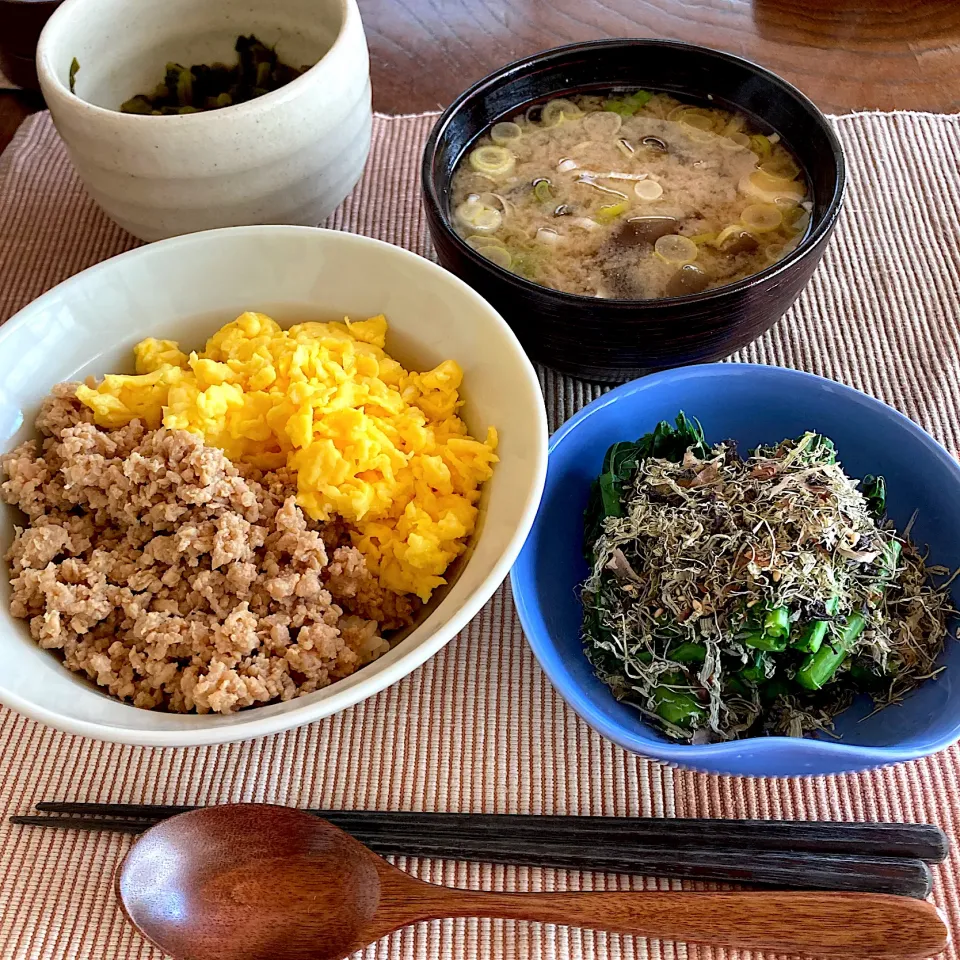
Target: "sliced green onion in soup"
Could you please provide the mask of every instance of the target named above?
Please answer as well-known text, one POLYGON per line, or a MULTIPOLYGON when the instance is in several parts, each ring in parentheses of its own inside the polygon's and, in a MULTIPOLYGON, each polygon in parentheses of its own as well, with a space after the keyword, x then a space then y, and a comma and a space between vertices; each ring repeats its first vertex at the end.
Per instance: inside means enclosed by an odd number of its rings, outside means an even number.
MULTIPOLYGON (((742 115, 738 114, 733 116, 726 124, 722 132, 725 137, 732 138, 733 134, 741 132, 747 119, 742 115)), ((747 136, 746 141, 750 140, 747 136)))
POLYGON ((785 155, 780 155, 761 163, 759 167, 761 171, 774 177, 794 180, 801 172, 799 167, 793 159, 785 155))
POLYGON ((683 123, 698 130, 709 132, 715 132, 720 125, 724 123, 723 118, 714 111, 704 108, 694 107, 687 105, 681 105, 668 112, 667 120, 683 123))
POLYGON ((478 234, 467 237, 465 242, 473 249, 479 252, 489 247, 496 246, 506 249, 502 241, 495 237, 487 235, 478 234))
POLYGON ((663 193, 663 188, 657 181, 649 180, 638 181, 634 187, 634 192, 639 199, 647 201, 651 201, 659 199, 663 193))
POLYGON ((515 165, 515 158, 511 151, 502 146, 490 145, 479 147, 470 153, 469 160, 471 168, 480 173, 495 177, 505 176, 511 172, 515 165))
POLYGON ((533 181, 533 193, 537 200, 543 203, 549 203, 553 198, 550 181, 546 178, 538 178, 533 181))
POLYGON ((784 244, 780 243, 773 243, 764 247, 762 251, 765 257, 770 263, 781 259, 784 254, 784 244))
POLYGON ((672 234, 660 237, 655 243, 654 248, 656 254, 667 263, 681 265, 694 262, 698 258, 699 250, 697 244, 687 237, 672 234))
POLYGON ((804 234, 809 227, 811 216, 808 211, 803 211, 803 213, 790 225, 792 230, 796 231, 799 234, 804 234))
POLYGON ((501 146, 506 146, 520 139, 523 135, 522 129, 517 123, 506 121, 496 123, 491 129, 490 136, 494 143, 501 146))
POLYGON ((456 208, 455 215, 460 222, 480 233, 493 233, 502 225, 502 215, 500 211, 484 204, 477 199, 469 198, 456 208))
POLYGON ((603 110, 613 112, 623 117, 631 117, 655 97, 650 91, 638 90, 631 94, 620 97, 612 98, 603 101, 602 106, 603 110))
POLYGON ((711 241, 712 245, 720 249, 732 238, 741 236, 745 229, 743 223, 736 223, 726 227, 711 241))
POLYGON ((790 175, 775 175, 761 168, 749 175, 750 183, 761 190, 782 192, 786 195, 795 194, 802 195, 803 186, 790 175))
POLYGON ((510 215, 513 211, 513 205, 504 197, 499 194, 490 192, 479 193, 479 202, 484 205, 500 211, 505 215, 510 215))
POLYGON ((640 109, 652 100, 655 96, 652 92, 645 90, 638 90, 624 97, 624 102, 636 109, 640 109))
POLYGON ((704 143, 713 141, 716 135, 712 130, 706 130, 691 124, 684 122, 681 125, 686 138, 697 143, 704 143))
POLYGON ((784 226, 791 230, 794 224, 799 220, 807 213, 802 206, 795 203, 786 206, 783 200, 778 199, 775 203, 782 214, 784 226))
POLYGON ((735 132, 729 135, 729 139, 739 146, 746 147, 750 147, 750 137, 743 133, 739 132, 735 132))
POLYGON ((780 227, 783 221, 782 213, 774 203, 759 203, 747 206, 741 213, 741 222, 749 231, 761 233, 769 232, 780 227))
POLYGON ((792 198, 798 201, 805 195, 805 187, 798 181, 782 177, 776 177, 759 169, 746 176, 742 177, 738 184, 739 191, 758 200, 774 204, 779 197, 792 198))
POLYGON ((770 139, 763 135, 754 135, 750 137, 750 148, 760 157, 761 161, 767 160, 770 156, 772 151, 772 145, 770 139))
POLYGON ((482 248, 478 251, 482 256, 498 266, 506 269, 510 268, 513 262, 513 258, 507 249, 502 246, 495 246, 491 245, 482 248))
POLYGON ((511 266, 508 268, 514 273, 528 279, 534 279, 537 273, 537 259, 520 254, 513 257, 511 266))
POLYGON ((469 225, 477 231, 482 231, 491 233, 496 231, 502 225, 502 214, 498 211, 491 208, 485 208, 474 216, 469 225))
POLYGON ((790 218, 799 215, 795 212, 800 210, 798 197, 793 196, 777 196, 773 201, 783 213, 785 222, 789 221, 790 218))
POLYGON ((671 108, 671 98, 665 94, 654 94, 649 100, 646 105, 647 112, 652 116, 659 119, 665 119, 667 114, 671 108))
POLYGON ((714 122, 712 118, 691 112, 686 114, 682 117, 681 122, 696 129, 708 132, 713 132, 714 128, 714 122))
POLYGON ((629 201, 625 199, 618 203, 604 205, 600 206, 597 212, 597 216, 601 222, 610 222, 629 210, 629 201))
POLYGON ((622 118, 618 113, 607 111, 597 111, 586 115, 583 120, 583 128, 588 135, 596 139, 607 139, 616 136, 622 125, 622 118))
POLYGON ((554 127, 566 120, 575 119, 581 115, 580 109, 572 101, 564 99, 557 99, 549 102, 544 106, 541 115, 541 126, 546 127, 554 127))
POLYGON ((739 152, 743 150, 742 146, 737 144, 730 138, 721 136, 717 140, 717 146, 729 152, 739 152))

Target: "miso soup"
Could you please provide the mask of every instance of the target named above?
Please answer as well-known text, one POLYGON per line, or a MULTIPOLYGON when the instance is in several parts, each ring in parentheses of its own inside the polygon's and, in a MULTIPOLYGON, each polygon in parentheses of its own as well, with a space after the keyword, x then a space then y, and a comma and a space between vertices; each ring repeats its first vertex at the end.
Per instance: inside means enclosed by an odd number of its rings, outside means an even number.
POLYGON ((812 206, 800 166, 775 134, 763 135, 742 113, 683 103, 668 95, 640 90, 629 94, 583 95, 549 101, 491 126, 462 158, 452 178, 452 214, 456 229, 469 245, 494 263, 539 284, 575 294, 606 298, 651 299, 691 294, 743 279, 778 261, 795 248, 807 231, 812 206))

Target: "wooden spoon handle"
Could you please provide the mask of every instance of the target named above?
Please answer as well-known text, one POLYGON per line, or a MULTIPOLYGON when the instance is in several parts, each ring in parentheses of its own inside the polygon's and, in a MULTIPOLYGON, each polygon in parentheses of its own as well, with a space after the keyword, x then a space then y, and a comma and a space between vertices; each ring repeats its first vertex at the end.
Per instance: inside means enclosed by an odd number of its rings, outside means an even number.
POLYGON ((437 895, 418 885, 415 910, 425 917, 479 916, 547 922, 675 941, 707 943, 728 947, 853 960, 861 959, 920 960, 942 953, 949 941, 949 933, 936 907, 928 902, 888 895, 859 893, 755 891, 731 892, 637 892, 500 894, 444 889, 437 895))

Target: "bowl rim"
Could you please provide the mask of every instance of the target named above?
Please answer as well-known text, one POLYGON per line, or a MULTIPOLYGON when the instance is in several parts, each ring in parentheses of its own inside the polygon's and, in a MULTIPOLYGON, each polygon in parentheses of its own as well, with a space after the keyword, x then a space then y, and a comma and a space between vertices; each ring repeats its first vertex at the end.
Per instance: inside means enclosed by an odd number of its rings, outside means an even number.
MULTIPOLYGON (((58 730, 99 740, 143 746, 172 747, 203 746, 262 737, 315 722, 363 701, 398 682, 436 654, 475 618, 482 608, 504 582, 534 522, 546 478, 548 439, 547 413, 541 399, 534 412, 538 428, 529 448, 533 456, 533 471, 519 520, 498 560, 457 610, 452 611, 415 647, 387 667, 350 686, 313 703, 303 702, 289 711, 257 720, 254 707, 241 713, 253 717, 245 723, 190 729, 150 730, 68 718, 20 697, 16 692, 0 686, 0 702, 16 712, 58 730)), ((248 225, 190 233, 137 247, 94 265, 66 279, 30 302, 0 327, 0 351, 13 333, 31 322, 30 313, 37 304, 69 294, 96 273, 117 269, 117 263, 125 264, 152 257, 155 251, 211 243, 227 235, 247 234, 262 238, 281 235, 310 237, 319 236, 348 245, 377 248, 407 262, 410 274, 420 269, 457 288, 459 293, 484 309, 514 350, 531 396, 542 396, 536 371, 504 317, 467 284, 432 261, 402 247, 362 235, 317 227, 282 225, 248 225)), ((438 611, 434 610, 419 626, 425 626, 438 611)), ((122 704, 141 713, 151 712, 126 704, 122 704)), ((8 575, 5 563, 0 576, 8 575)), ((336 690, 336 683, 325 689, 336 690)))
MULTIPOLYGON (((563 666, 552 642, 544 639, 539 606, 532 592, 525 589, 520 581, 520 568, 526 564, 524 549, 511 571, 511 588, 525 637, 542 669, 565 702, 592 728, 628 751, 686 767, 716 771, 715 763, 738 759, 748 743, 752 759, 760 761, 789 749, 800 760, 829 758, 849 766, 841 767, 847 771, 925 757, 948 747, 960 740, 960 711, 947 732, 921 740, 915 747, 857 745, 840 741, 775 736, 747 738, 711 744, 686 744, 644 738, 630 731, 593 704, 563 666)), ((845 398, 883 411, 919 440, 927 450, 953 474, 960 487, 960 464, 938 441, 903 413, 873 396, 848 385, 804 371, 768 364, 719 362, 689 366, 663 371, 623 384, 586 405, 550 437, 547 461, 561 443, 587 420, 625 397, 670 380, 735 377, 751 371, 795 381, 804 380, 828 384, 845 398)), ((797 773, 776 775, 803 776, 807 772, 800 769, 797 773)), ((765 774, 737 773, 746 776, 769 776, 765 774)))
MULTIPOLYGON (((432 128, 424 149, 421 165, 421 183, 425 203, 447 237, 452 239, 460 254, 478 267, 526 292, 539 292, 568 307, 597 309, 598 304, 645 311, 653 309, 707 303, 737 294, 778 277, 815 251, 818 244, 830 234, 840 213, 846 189, 846 159, 840 140, 821 110, 798 88, 769 69, 751 60, 720 50, 691 42, 653 38, 606 38, 561 45, 513 61, 491 72, 464 91, 444 110, 432 128), (452 227, 444 210, 441 194, 448 192, 448 182, 441 186, 433 176, 433 161, 439 145, 455 115, 471 100, 531 68, 580 52, 603 51, 613 47, 633 48, 650 46, 662 47, 688 53, 706 54, 745 68, 799 102, 815 119, 829 141, 837 172, 833 189, 822 218, 786 257, 738 281, 684 296, 638 299, 616 298, 604 299, 557 290, 519 276, 480 256, 452 227)), ((650 316, 623 317, 642 322, 650 316)))
POLYGON ((97 105, 72 92, 59 78, 49 49, 58 26, 57 19, 64 19, 75 9, 92 0, 64 0, 53 10, 43 27, 36 45, 36 66, 38 78, 63 101, 74 103, 96 116, 114 118, 119 117, 138 122, 175 121, 196 123, 203 119, 209 120, 227 112, 230 119, 265 103, 270 106, 289 101, 306 85, 300 81, 312 81, 332 55, 347 43, 347 34, 358 29, 363 32, 357 0, 336 0, 340 8, 341 20, 339 29, 333 42, 321 58, 306 71, 282 87, 245 102, 216 109, 198 111, 194 113, 158 116, 126 113, 97 105))

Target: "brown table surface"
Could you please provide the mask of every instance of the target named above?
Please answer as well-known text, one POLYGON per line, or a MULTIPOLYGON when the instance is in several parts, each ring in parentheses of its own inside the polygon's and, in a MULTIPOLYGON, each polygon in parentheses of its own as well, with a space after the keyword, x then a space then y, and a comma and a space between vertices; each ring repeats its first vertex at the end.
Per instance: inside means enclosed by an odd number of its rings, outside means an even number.
MULTIPOLYGON (((375 109, 389 113, 419 112, 444 106, 461 90, 493 69, 513 59, 558 44, 607 36, 654 36, 703 43, 757 60, 799 86, 826 111, 839 113, 862 109, 910 109, 949 112, 960 111, 960 0, 697 0, 359 0, 370 44, 375 109)), ((0 94, 0 149, 6 146, 22 119, 39 106, 37 99, 21 93, 0 94)))

